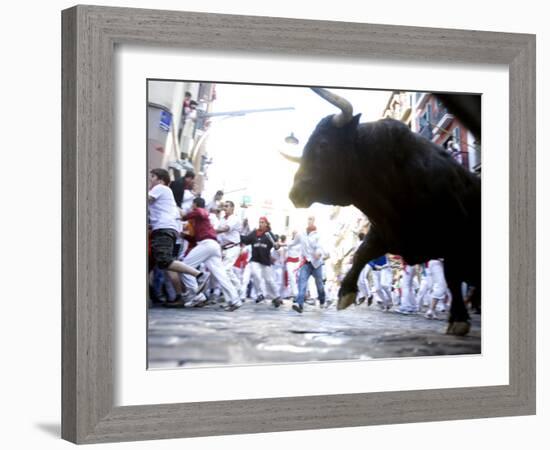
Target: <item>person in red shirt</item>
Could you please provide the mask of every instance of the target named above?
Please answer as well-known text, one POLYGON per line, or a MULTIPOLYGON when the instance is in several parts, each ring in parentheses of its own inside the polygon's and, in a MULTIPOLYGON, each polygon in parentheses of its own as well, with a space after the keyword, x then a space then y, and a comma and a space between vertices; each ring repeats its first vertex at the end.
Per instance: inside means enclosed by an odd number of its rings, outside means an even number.
MULTIPOLYGON (((217 240, 217 236, 215 231, 210 222, 209 215, 205 207, 205 202, 203 198, 198 197, 193 200, 192 210, 188 213, 182 216, 182 220, 190 222, 194 231, 194 236, 196 244, 183 259, 184 264, 194 267, 204 263, 211 275, 219 283, 227 303, 226 310, 233 311, 241 306, 242 304, 237 291, 229 279, 222 263, 222 258, 221 247, 217 240)), ((182 277, 185 285, 192 292, 196 292, 197 286, 196 278, 191 276, 183 275, 182 277)), ((207 301, 202 293, 188 302, 185 306, 196 306, 207 301)))

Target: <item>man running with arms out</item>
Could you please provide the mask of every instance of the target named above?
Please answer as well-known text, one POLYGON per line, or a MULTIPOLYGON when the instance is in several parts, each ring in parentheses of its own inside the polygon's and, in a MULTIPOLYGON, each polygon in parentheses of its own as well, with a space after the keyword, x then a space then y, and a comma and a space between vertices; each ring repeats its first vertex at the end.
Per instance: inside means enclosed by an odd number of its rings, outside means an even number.
MULTIPOLYGON (((193 209, 181 218, 192 223, 195 235, 194 236, 197 243, 184 258, 183 262, 188 265, 195 267, 203 263, 220 286, 228 305, 225 309, 228 311, 233 311, 241 306, 242 304, 237 291, 232 284, 227 275, 223 266, 221 248, 218 242, 216 233, 210 222, 208 213, 205 208, 205 202, 203 198, 198 197, 193 200, 193 209)), ((186 286, 193 292, 197 289, 195 278, 184 273, 183 279, 186 286)), ((195 298, 184 306, 197 306, 206 301, 206 297, 202 298, 195 298)))
POLYGON ((302 255, 304 259, 304 263, 298 273, 298 294, 295 302, 292 307, 297 313, 303 313, 303 305, 309 277, 313 275, 316 285, 320 307, 323 308, 325 304, 325 292, 323 282, 323 276, 322 267, 324 260, 324 252, 320 244, 320 238, 315 225, 315 218, 312 216, 308 218, 308 225, 305 234, 299 234, 296 238, 301 243, 302 255))
POLYGON ((236 274, 233 269, 233 267, 239 256, 241 251, 240 244, 240 238, 241 222, 234 212, 235 205, 232 201, 228 200, 222 205, 226 215, 220 221, 216 230, 217 234, 217 238, 222 248, 222 262, 226 271, 227 275, 231 282, 238 292, 240 298, 242 298, 242 291, 240 282, 236 274))
MULTIPOLYGON (((187 265, 180 261, 176 260, 174 253, 174 249, 180 226, 178 222, 179 211, 176 205, 172 191, 168 186, 170 179, 169 173, 165 169, 157 168, 150 171, 150 184, 151 188, 148 194, 148 203, 149 223, 152 229, 151 240, 151 250, 156 263, 160 269, 167 270, 170 277, 174 276, 173 272, 185 274, 194 280, 197 285, 197 278, 203 274, 191 266, 187 265)), ((201 283, 197 291, 203 290, 207 276, 201 283)), ((176 287, 180 286, 176 279, 174 285, 176 287)), ((176 293, 181 297, 181 291, 176 293)))

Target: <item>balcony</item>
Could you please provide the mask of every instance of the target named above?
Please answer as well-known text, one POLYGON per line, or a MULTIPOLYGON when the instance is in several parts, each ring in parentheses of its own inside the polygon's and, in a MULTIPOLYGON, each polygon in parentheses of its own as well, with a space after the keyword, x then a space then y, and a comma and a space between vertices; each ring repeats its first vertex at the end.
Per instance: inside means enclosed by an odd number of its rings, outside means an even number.
POLYGON ((451 114, 450 114, 446 111, 445 113, 440 115, 440 118, 436 121, 434 122, 433 131, 433 132, 436 137, 441 134, 443 133, 445 134, 449 134, 451 130, 447 130, 447 126, 451 123, 454 118, 455 117, 451 114))

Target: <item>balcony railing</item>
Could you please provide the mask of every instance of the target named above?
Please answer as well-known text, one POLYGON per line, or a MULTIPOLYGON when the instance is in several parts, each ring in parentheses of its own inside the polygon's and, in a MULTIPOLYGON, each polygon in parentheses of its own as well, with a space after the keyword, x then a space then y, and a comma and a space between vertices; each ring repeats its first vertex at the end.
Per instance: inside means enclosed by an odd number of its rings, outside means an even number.
POLYGON ((434 114, 433 113, 431 120, 432 123, 437 124, 448 112, 446 108, 442 107, 436 111, 438 112, 434 114))

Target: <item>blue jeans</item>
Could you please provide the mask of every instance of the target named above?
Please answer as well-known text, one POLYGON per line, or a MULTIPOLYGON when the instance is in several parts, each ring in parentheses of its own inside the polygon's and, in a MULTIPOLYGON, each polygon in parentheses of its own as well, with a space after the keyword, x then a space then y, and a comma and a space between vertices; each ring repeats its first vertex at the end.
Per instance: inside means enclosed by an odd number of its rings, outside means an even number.
POLYGON ((300 268, 298 279, 298 294, 296 298, 296 303, 303 307, 303 305, 306 291, 309 277, 313 276, 315 280, 316 286, 318 292, 318 296, 320 304, 324 304, 325 300, 325 294, 323 282, 323 276, 322 265, 315 269, 312 264, 308 262, 300 268))

